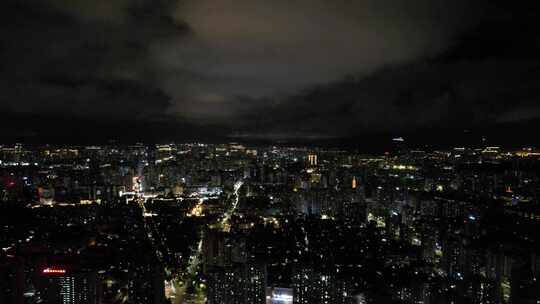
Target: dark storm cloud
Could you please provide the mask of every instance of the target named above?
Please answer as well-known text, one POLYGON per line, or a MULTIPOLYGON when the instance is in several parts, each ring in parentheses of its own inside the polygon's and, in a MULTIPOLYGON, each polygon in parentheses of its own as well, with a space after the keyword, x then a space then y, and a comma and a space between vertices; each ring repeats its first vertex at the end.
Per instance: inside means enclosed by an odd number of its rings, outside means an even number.
MULTIPOLYGON (((112 129, 173 137, 180 134, 225 136, 287 138, 293 137, 324 138, 419 128, 513 122, 540 117, 537 85, 533 79, 538 79, 538 28, 533 9, 511 7, 500 1, 386 0, 347 1, 343 0, 250 0, 93 0, 7 0, 0 11, 1 90, 0 111, 18 117, 9 121, 9 132, 32 134, 53 120, 60 121, 55 125, 77 124, 77 117, 89 125, 101 124, 109 127, 94 129, 105 134, 112 129), (19 131, 20 124, 31 126, 19 131)), ((50 131, 62 133, 61 126, 50 131)))
POLYGON ((131 116, 162 115, 169 105, 169 99, 153 81, 152 74, 149 70, 146 49, 153 39, 176 35, 185 31, 184 26, 166 15, 172 5, 165 1, 56 1, 6 1, 1 13, 2 26, 0 30, 2 37, 1 52, 3 61, 0 106, 5 111, 37 113, 43 112, 99 118, 105 116, 113 118, 131 116))
POLYGON ((258 137, 265 133, 270 137, 294 131, 299 135, 344 136, 364 135, 371 133, 397 134, 420 130, 429 132, 434 129, 485 129, 500 123, 517 123, 540 118, 540 109, 538 83, 540 76, 540 32, 536 18, 538 11, 528 6, 515 7, 494 2, 489 4, 479 3, 483 9, 474 14, 475 18, 468 28, 447 41, 447 45, 441 53, 433 52, 431 56, 385 66, 366 76, 361 73, 350 73, 356 76, 311 88, 302 93, 260 108, 261 115, 255 117, 247 112, 243 120, 257 128, 240 127, 234 135, 244 137, 252 135, 258 137))
POLYGON ((182 2, 176 9, 175 17, 186 22, 192 29, 191 35, 177 39, 164 40, 153 46, 153 55, 159 65, 169 72, 162 74, 162 83, 166 92, 174 98, 175 110, 188 110, 194 116, 210 120, 230 120, 242 111, 248 111, 266 102, 267 98, 278 99, 310 86, 338 80, 348 74, 367 75, 385 66, 400 63, 435 54, 446 48, 452 36, 470 25, 471 20, 466 1, 454 1, 450 4, 446 1, 382 1, 378 0, 350 1, 305 0, 289 1, 237 0, 231 1, 192 0, 182 2), (251 101, 238 104, 238 100, 251 101))
POLYGON ((260 107, 257 117, 248 112, 243 119, 246 123, 240 130, 248 129, 253 134, 282 134, 295 130, 299 135, 306 134, 326 136, 340 136, 363 135, 376 132, 399 133, 428 127, 466 129, 501 122, 512 122, 540 117, 540 106, 538 102, 539 91, 536 80, 540 78, 540 70, 535 70, 530 66, 531 62, 521 62, 517 61, 503 62, 494 59, 480 62, 436 63, 413 63, 384 69, 367 77, 355 78, 351 77, 342 81, 319 86, 275 104, 260 107))

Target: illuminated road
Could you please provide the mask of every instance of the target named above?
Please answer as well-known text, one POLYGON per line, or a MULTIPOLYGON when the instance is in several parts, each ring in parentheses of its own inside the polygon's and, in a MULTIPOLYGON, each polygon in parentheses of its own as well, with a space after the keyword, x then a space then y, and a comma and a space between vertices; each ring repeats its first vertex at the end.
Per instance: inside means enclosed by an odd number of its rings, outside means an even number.
MULTIPOLYGON (((140 162, 138 168, 138 175, 136 179, 139 182, 136 188, 136 197, 135 199, 141 209, 144 221, 144 226, 147 234, 152 243, 159 261, 163 265, 165 265, 163 249, 167 251, 170 254, 168 247, 165 244, 164 239, 158 229, 156 224, 153 219, 153 216, 149 216, 145 205, 146 199, 144 196, 143 176, 144 168, 144 162, 140 162)), ((178 292, 178 286, 175 286, 174 282, 166 282, 166 286, 165 290, 166 294, 173 294, 178 292)), ((170 270, 165 266, 165 272, 167 276, 171 275, 170 270)))
POLYGON ((191 303, 205 303, 205 299, 204 295, 199 294, 193 295, 186 294, 186 290, 189 285, 192 284, 193 279, 197 272, 200 263, 200 259, 202 252, 203 241, 202 237, 198 244, 196 252, 191 256, 187 267, 185 276, 184 281, 180 283, 176 280, 173 280, 174 291, 172 301, 174 304, 191 303))
POLYGON ((236 182, 234 186, 234 197, 233 202, 229 211, 225 212, 224 216, 220 223, 223 228, 223 230, 228 231, 230 230, 230 226, 229 221, 232 215, 238 206, 239 200, 240 198, 238 193, 244 183, 241 179, 240 181, 236 182))
MULTIPOLYGON (((173 295, 172 302, 176 304, 188 303, 199 304, 205 303, 205 296, 201 294, 190 295, 185 292, 187 288, 192 282, 194 277, 197 273, 201 259, 204 235, 202 235, 197 247, 197 249, 190 258, 186 271, 184 281, 180 283, 181 282, 173 281, 175 291, 173 295)), ((230 226, 229 221, 232 215, 238 206, 239 200, 239 191, 244 183, 241 181, 235 182, 232 201, 229 210, 224 213, 223 217, 219 222, 223 230, 228 230, 230 226)))
MULTIPOLYGON (((155 224, 151 216, 143 216, 145 228, 148 236, 152 242, 155 248, 159 261, 162 263, 164 262, 164 255, 160 248, 165 248, 166 251, 167 249, 160 233, 155 224)), ((145 206, 145 200, 142 198, 138 198, 137 201, 143 213, 143 215, 147 214, 145 206)))
MULTIPOLYGON (((169 255, 171 254, 168 248, 165 244, 164 239, 160 232, 157 228, 157 226, 153 219, 153 216, 149 216, 145 206, 146 200, 144 193, 144 174, 145 161, 140 161, 137 170, 137 174, 136 180, 138 181, 138 185, 136 193, 136 200, 138 204, 142 211, 145 226, 147 233, 155 248, 157 257, 161 263, 164 263, 164 254, 162 251, 162 249, 166 250, 169 255)), ((170 271, 166 268, 165 270, 167 275, 170 275, 170 271)))
MULTIPOLYGON (((201 235, 196 251, 190 256, 186 272, 181 280, 173 276, 171 280, 166 282, 166 296, 175 304, 181 304, 185 303, 194 304, 201 304, 205 303, 206 299, 204 294, 199 292, 193 295, 187 293, 187 289, 193 282, 200 265, 203 246, 204 235, 201 235)), ((160 248, 169 251, 163 240, 163 238, 157 228, 152 216, 144 216, 144 223, 149 237, 154 245, 158 257, 160 262, 164 263, 164 255, 160 248)), ((222 218, 218 222, 224 231, 230 231, 230 218, 237 208, 239 203, 239 191, 244 183, 239 181, 234 184, 234 190, 232 194, 229 198, 232 202, 229 209, 224 213, 222 218)), ((148 215, 145 205, 144 191, 141 181, 139 190, 137 194, 137 201, 144 215, 148 215)), ((143 169, 139 167, 139 179, 142 180, 143 169)), ((167 275, 171 272, 166 269, 167 275)))

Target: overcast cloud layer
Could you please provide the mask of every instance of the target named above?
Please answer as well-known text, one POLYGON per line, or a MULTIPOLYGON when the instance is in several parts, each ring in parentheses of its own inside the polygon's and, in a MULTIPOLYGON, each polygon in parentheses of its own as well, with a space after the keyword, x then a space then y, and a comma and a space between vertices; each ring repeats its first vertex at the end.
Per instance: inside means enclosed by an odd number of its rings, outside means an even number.
MULTIPOLYGON (((538 33, 535 12, 527 8, 502 7, 497 1, 377 0, 350 1, 340 0, 250 0, 45 0, 41 1, 7 0, 0 11, 0 55, 2 59, 0 111, 13 118, 3 125, 4 134, 39 134, 43 130, 54 133, 68 132, 64 126, 83 122, 105 132, 112 126, 123 125, 123 131, 153 136, 158 132, 173 140, 178 134, 276 138, 353 136, 361 134, 438 127, 473 126, 521 121, 540 117, 538 86, 538 33)), ((72 126, 72 130, 88 131, 80 126, 72 126)))

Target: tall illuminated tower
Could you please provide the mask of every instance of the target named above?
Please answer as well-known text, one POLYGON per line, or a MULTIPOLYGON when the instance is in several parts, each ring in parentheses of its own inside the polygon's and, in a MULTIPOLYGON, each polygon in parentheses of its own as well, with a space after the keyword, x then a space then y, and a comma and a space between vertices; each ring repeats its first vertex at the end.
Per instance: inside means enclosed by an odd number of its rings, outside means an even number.
POLYGON ((308 156, 308 164, 313 167, 318 165, 317 155, 315 153, 309 153, 308 156))

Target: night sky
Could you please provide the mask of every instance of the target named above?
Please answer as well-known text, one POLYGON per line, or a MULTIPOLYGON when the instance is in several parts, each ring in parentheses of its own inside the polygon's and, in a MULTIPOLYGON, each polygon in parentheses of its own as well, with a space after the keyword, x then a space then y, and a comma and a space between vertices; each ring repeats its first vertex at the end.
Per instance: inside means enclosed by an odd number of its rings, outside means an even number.
POLYGON ((457 144, 484 138, 495 144, 529 145, 540 143, 535 129, 540 120, 540 10, 521 1, 465 0, 442 1, 434 0, 182 0, 3 0, 0 11, 0 139, 24 141, 93 141, 115 139, 131 141, 200 139, 209 140, 331 141, 368 142, 402 136, 421 142, 457 144))

